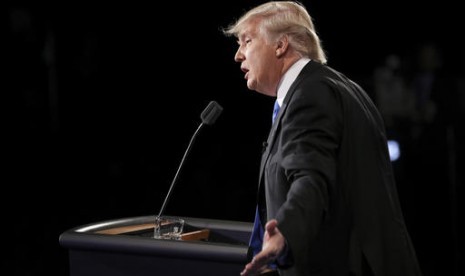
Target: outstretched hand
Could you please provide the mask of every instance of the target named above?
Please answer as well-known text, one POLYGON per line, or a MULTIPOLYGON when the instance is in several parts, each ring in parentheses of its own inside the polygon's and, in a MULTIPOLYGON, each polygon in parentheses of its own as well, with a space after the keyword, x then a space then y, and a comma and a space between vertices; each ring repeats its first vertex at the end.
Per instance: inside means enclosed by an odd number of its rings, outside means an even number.
POLYGON ((286 242, 284 237, 279 230, 277 226, 277 222, 274 218, 273 220, 268 221, 265 227, 264 239, 262 249, 252 260, 251 262, 247 264, 243 270, 240 275, 243 276, 249 276, 258 275, 266 270, 268 263, 275 261, 285 248, 286 242))

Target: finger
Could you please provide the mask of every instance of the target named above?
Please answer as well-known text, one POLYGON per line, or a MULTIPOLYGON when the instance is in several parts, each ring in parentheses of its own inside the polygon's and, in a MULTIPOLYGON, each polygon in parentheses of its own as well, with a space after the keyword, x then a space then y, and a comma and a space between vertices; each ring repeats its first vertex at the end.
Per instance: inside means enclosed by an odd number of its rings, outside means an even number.
POLYGON ((242 276, 252 276, 259 275, 267 268, 266 264, 265 266, 257 266, 257 263, 251 263, 253 262, 249 263, 245 266, 243 271, 239 274, 242 276))
POLYGON ((249 276, 258 275, 261 270, 259 266, 258 268, 255 264, 251 263, 248 263, 245 267, 243 271, 239 274, 242 276, 249 276))

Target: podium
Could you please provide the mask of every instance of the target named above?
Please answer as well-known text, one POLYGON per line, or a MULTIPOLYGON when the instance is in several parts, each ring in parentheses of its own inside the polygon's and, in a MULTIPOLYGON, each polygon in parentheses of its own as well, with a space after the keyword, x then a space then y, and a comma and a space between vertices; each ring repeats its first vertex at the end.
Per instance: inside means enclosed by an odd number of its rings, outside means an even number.
POLYGON ((253 225, 252 223, 207 219, 182 217, 185 221, 184 231, 181 240, 159 240, 153 238, 155 216, 136 217, 106 221, 81 226, 65 231, 60 235, 59 240, 61 246, 68 249, 70 272, 70 276, 112 276, 185 275, 202 276, 213 275, 218 276, 239 275, 248 259, 248 244, 253 225))

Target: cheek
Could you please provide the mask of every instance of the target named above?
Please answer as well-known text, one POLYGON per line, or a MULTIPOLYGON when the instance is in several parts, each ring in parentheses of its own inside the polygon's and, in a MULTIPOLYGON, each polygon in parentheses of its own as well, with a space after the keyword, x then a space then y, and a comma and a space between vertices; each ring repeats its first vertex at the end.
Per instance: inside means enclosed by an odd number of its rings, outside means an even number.
POLYGON ((270 60, 266 55, 262 55, 260 56, 256 56, 253 62, 253 65, 255 73, 261 75, 266 74, 270 69, 270 67, 272 60, 270 60))
POLYGON ((264 65, 266 65, 266 60, 264 56, 259 53, 252 53, 249 57, 248 61, 250 67, 254 72, 255 73, 259 71, 263 70, 264 65))

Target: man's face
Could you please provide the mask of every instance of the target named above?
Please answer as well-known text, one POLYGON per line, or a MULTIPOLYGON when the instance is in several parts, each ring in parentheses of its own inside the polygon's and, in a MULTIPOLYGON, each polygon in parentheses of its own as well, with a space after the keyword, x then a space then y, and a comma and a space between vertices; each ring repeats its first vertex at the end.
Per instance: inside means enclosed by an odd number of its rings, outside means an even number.
POLYGON ((238 35, 238 41, 239 47, 235 55, 235 61, 242 63, 241 64, 241 69, 245 74, 245 78, 247 81, 247 87, 260 93, 271 96, 276 96, 276 91, 278 83, 281 77, 280 70, 280 61, 277 57, 275 44, 268 41, 263 33, 258 29, 259 23, 257 20, 252 20, 247 22, 242 30, 238 35))

